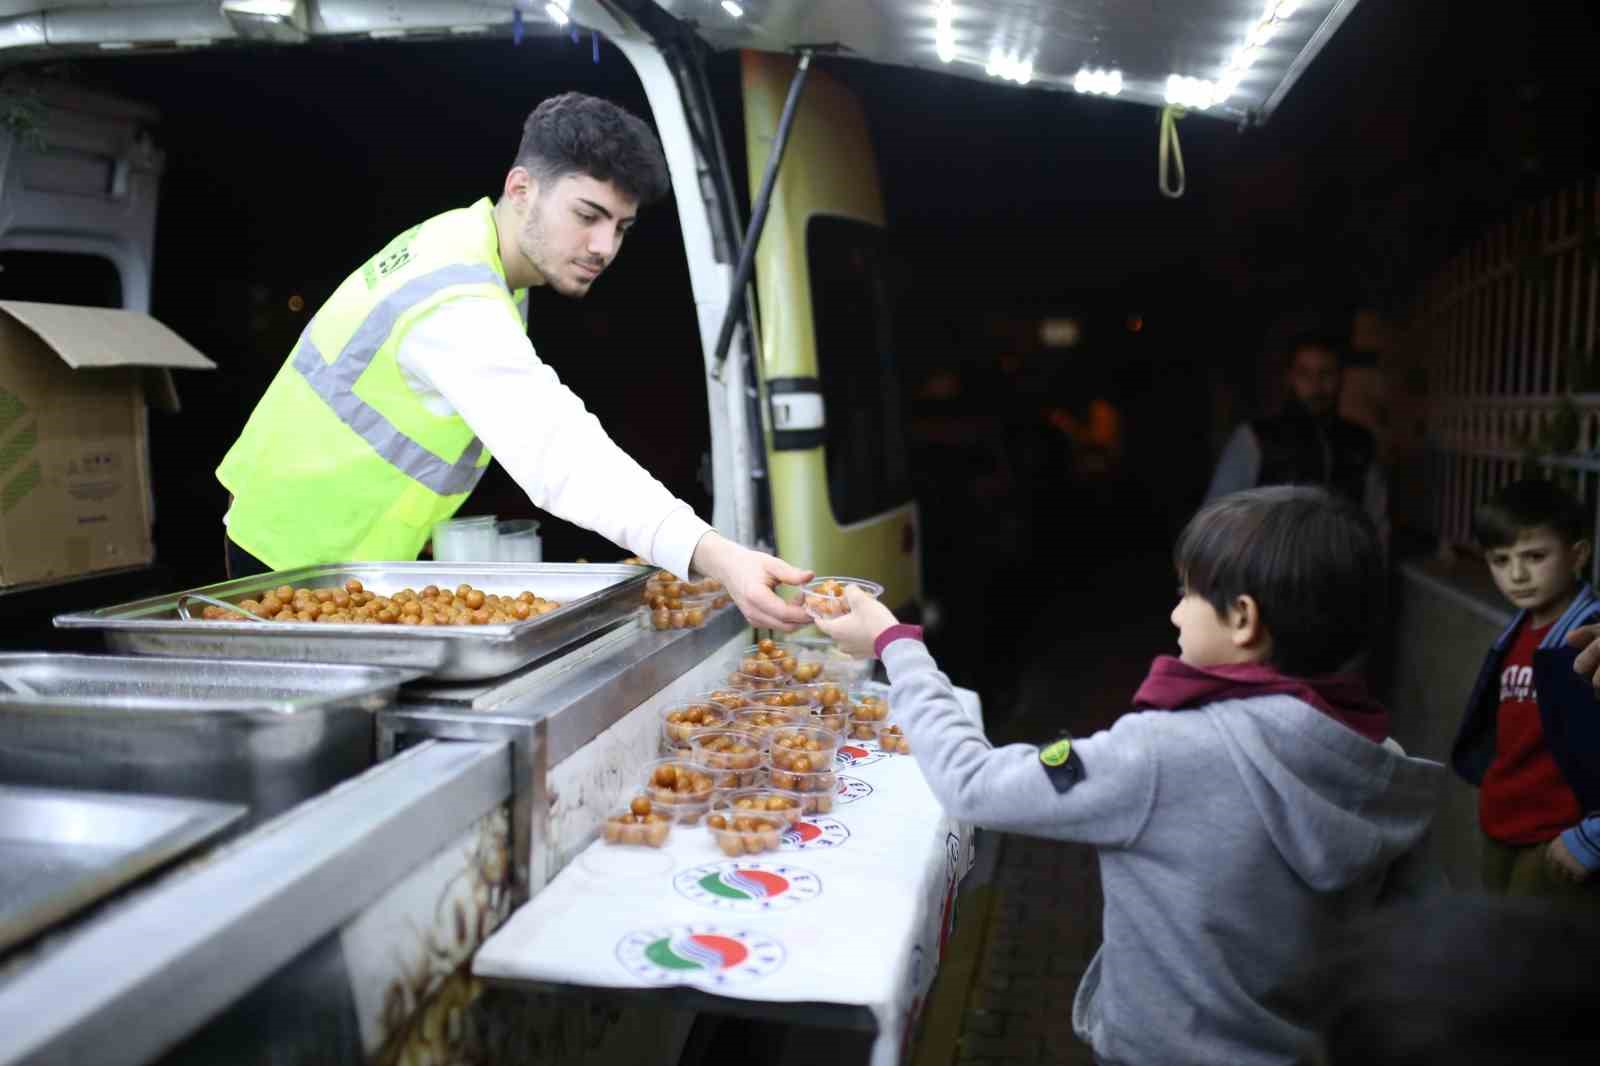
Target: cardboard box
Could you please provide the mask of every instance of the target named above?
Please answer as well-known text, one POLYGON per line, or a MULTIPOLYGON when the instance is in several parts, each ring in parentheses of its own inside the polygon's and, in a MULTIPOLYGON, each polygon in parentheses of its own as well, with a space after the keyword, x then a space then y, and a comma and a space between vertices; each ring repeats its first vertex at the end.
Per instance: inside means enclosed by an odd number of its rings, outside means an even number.
POLYGON ((215 369, 215 365, 161 323, 139 312, 0 300, 0 586, 54 581, 96 571, 153 562, 153 505, 148 453, 146 387, 157 403, 175 404, 168 369, 215 369))

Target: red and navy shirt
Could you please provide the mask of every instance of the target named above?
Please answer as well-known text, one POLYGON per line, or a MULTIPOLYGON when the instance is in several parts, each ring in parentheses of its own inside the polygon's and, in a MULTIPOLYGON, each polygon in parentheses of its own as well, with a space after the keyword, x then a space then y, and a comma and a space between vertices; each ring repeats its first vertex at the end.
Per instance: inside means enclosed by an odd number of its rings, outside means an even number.
POLYGON ((1499 705, 1497 714, 1494 757, 1483 778, 1479 798, 1479 820, 1487 836, 1507 844, 1528 845, 1546 842, 1578 823, 1583 815, 1579 803, 1558 767, 1545 740, 1534 679, 1533 654, 1551 630, 1551 624, 1536 628, 1524 621, 1507 650, 1501 664, 1499 705))

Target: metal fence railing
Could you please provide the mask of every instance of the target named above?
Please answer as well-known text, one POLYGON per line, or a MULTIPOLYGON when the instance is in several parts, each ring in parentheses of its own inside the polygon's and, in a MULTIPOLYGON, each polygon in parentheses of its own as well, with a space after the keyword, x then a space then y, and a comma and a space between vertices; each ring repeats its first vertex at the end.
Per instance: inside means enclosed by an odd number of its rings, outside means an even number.
POLYGON ((1426 490, 1435 532, 1448 545, 1469 545, 1473 510, 1507 482, 1536 472, 1560 479, 1586 502, 1600 523, 1600 361, 1595 358, 1597 315, 1600 310, 1600 182, 1589 177, 1539 202, 1519 209, 1452 260, 1423 287, 1412 313, 1409 334, 1431 383, 1426 408, 1426 490))

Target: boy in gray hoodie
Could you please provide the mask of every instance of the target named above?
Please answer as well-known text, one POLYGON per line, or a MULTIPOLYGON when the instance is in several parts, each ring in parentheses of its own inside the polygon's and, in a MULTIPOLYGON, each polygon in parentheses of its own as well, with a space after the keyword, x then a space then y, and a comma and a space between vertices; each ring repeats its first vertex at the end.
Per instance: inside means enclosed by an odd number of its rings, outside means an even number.
POLYGON ((1157 658, 1128 715, 1093 736, 994 748, 964 713, 914 627, 899 625, 887 608, 851 588, 848 615, 820 624, 847 653, 879 655, 892 679, 891 707, 933 793, 953 816, 984 827, 1097 845, 1104 896, 1104 944, 1087 971, 1073 1005, 1074 1028, 1104 1064, 1283 1064, 1315 1061, 1317 1036, 1273 1005, 1281 985, 1378 903, 1391 868, 1423 838, 1432 817, 1444 767, 1434 761, 1407 757, 1388 736, 1388 717, 1355 677, 1336 673, 1362 651, 1382 608, 1382 554, 1369 521, 1356 508, 1312 487, 1280 486, 1233 494, 1201 510, 1183 531, 1174 554, 1181 596, 1172 614, 1182 656, 1157 658))

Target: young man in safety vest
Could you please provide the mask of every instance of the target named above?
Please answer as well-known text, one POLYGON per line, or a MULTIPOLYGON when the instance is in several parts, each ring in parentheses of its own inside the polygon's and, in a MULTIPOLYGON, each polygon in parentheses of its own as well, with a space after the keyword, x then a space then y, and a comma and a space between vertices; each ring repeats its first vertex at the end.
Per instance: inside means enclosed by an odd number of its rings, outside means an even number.
POLYGON ((403 232, 343 282, 314 316, 216 472, 233 498, 225 521, 230 573, 236 575, 329 562, 415 559, 436 524, 456 513, 494 454, 535 505, 595 531, 678 575, 696 571, 720 580, 752 625, 789 629, 810 619, 771 591, 777 583, 802 584, 811 574, 721 537, 614 443, 582 403, 535 354, 527 334, 527 288, 546 284, 565 296, 581 298, 617 254, 641 204, 659 199, 669 187, 661 146, 641 119, 606 101, 570 92, 544 101, 530 116, 500 198, 441 214, 403 232))

